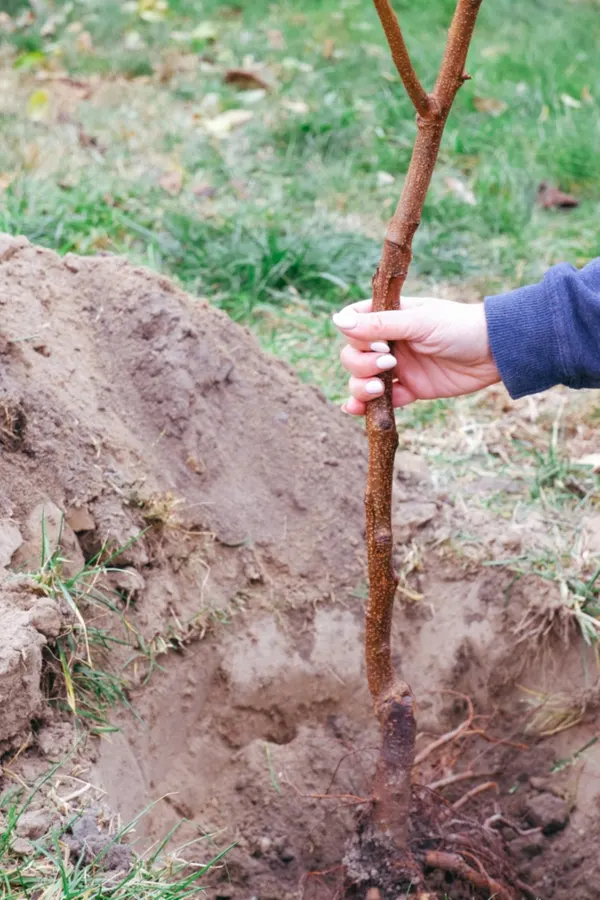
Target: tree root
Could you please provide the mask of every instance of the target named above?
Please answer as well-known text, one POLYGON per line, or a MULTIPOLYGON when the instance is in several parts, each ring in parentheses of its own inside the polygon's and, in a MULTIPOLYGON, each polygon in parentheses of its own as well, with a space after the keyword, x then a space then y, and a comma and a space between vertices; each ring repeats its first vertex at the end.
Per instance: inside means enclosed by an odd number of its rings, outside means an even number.
MULTIPOLYGON (((488 828, 483 828, 482 823, 459 814, 448 820, 448 814, 457 812, 444 798, 423 786, 413 785, 406 843, 400 847, 390 831, 381 831, 378 818, 373 815, 373 805, 359 816, 357 831, 347 848, 344 860, 346 874, 345 891, 340 895, 350 900, 364 900, 369 889, 378 888, 382 900, 395 900, 400 896, 442 897, 442 892, 452 897, 467 896, 487 900, 493 895, 496 900, 515 900, 529 893, 529 889, 520 882, 504 849, 501 837, 491 826, 497 819, 490 822, 488 828), (455 893, 450 892, 440 873, 447 873, 456 877, 455 893)), ((496 785, 492 782, 476 788, 477 793, 496 785)), ((461 798, 464 802, 474 795, 471 790, 461 798)))
POLYGON ((446 852, 431 850, 426 853, 425 862, 427 866, 455 874, 471 884, 478 889, 487 891, 498 900, 515 900, 515 894, 487 874, 481 863, 478 864, 481 871, 477 871, 467 864, 460 855, 446 852))

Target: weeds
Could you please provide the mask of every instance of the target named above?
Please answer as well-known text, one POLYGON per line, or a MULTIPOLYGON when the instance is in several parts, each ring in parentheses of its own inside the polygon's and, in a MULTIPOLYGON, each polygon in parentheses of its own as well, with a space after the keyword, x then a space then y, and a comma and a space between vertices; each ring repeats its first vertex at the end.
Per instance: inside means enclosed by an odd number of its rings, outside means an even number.
POLYGON ((183 859, 181 854, 199 841, 189 843, 167 855, 164 850, 179 826, 172 829, 159 844, 140 857, 121 849, 147 811, 146 809, 125 827, 116 827, 112 821, 101 832, 100 846, 90 859, 88 853, 73 851, 70 835, 76 831, 78 822, 85 813, 80 810, 71 813, 40 839, 18 843, 19 822, 44 787, 50 784, 63 762, 49 770, 32 789, 11 788, 0 799, 0 820, 3 826, 0 832, 0 895, 7 898, 24 897, 63 898, 67 900, 92 900, 110 896, 114 900, 182 900, 203 894, 201 879, 223 858, 230 848, 221 852, 204 864, 183 859), (124 861, 121 867, 111 869, 114 857, 124 861))
POLYGON ((118 648, 130 648, 138 645, 135 631, 119 608, 117 595, 111 596, 105 582, 106 577, 112 570, 110 564, 126 547, 120 547, 111 554, 105 548, 79 571, 69 576, 65 570, 66 559, 62 555, 59 535, 56 547, 51 546, 44 519, 42 522, 42 557, 39 569, 29 574, 38 591, 64 605, 72 618, 65 629, 47 649, 47 665, 46 676, 50 695, 60 704, 64 695, 67 706, 76 717, 95 733, 116 730, 108 723, 109 710, 119 704, 128 705, 126 676, 122 670, 115 670, 114 656, 118 648), (119 637, 113 633, 117 623, 124 636, 119 637))

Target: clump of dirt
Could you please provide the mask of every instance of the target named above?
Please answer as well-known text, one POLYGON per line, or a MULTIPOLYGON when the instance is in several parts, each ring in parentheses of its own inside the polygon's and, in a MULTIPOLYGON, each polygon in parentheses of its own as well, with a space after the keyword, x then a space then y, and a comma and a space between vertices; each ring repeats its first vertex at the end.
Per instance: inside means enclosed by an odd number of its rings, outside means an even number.
MULTIPOLYGON (((378 737, 365 684, 362 655, 362 609, 365 592, 362 495, 367 451, 359 426, 331 408, 317 389, 301 384, 288 366, 263 354, 249 333, 209 306, 186 295, 167 280, 116 257, 60 258, 21 239, 0 238, 0 472, 4 488, 0 503, 0 611, 0 743, 7 772, 30 778, 73 748, 72 718, 49 704, 42 690, 46 665, 73 612, 25 575, 58 547, 69 577, 99 555, 117 552, 106 584, 150 654, 127 669, 129 710, 120 708, 113 717, 121 730, 102 743, 91 740, 71 758, 125 820, 155 802, 136 828, 140 847, 163 836, 181 819, 180 844, 211 836, 185 852, 206 861, 220 848, 236 844, 206 878, 210 897, 233 900, 331 897, 343 882, 342 859, 359 815, 367 808, 378 737)), ((437 492, 421 459, 401 452, 396 485, 397 567, 402 575, 394 638, 397 666, 418 696, 419 752, 445 731, 455 735, 424 756, 415 773, 418 797, 434 794, 447 830, 485 826, 488 841, 539 897, 597 896, 594 834, 600 790, 594 771, 594 662, 573 645, 547 642, 541 657, 526 630, 556 606, 547 583, 479 568, 455 556, 446 537, 454 512, 447 495, 437 492), (465 793, 486 782, 485 792, 465 793)), ((432 896, 481 896, 454 872, 431 869, 432 896)), ((417 839, 436 850, 436 834, 422 832, 417 839)))

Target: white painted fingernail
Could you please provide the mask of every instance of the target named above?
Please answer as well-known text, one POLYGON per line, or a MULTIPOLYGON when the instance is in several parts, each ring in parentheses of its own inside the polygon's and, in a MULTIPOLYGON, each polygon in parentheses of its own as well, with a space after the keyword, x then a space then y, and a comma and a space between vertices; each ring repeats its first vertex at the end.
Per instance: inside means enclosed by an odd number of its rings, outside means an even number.
POLYGON ((376 361, 377 367, 384 370, 393 368, 396 364, 396 360, 394 356, 390 354, 386 354, 388 355, 379 356, 376 361))
POLYGON ((368 382, 365 386, 365 391, 369 394, 373 395, 382 393, 383 389, 383 383, 379 380, 375 379, 368 382))
POLYGON ((351 310, 343 310, 342 312, 334 314, 332 318, 335 325, 339 328, 345 330, 350 330, 356 327, 358 320, 356 313, 351 310))
POLYGON ((370 345, 370 349, 375 352, 380 353, 389 353, 389 345, 385 342, 375 342, 370 345))

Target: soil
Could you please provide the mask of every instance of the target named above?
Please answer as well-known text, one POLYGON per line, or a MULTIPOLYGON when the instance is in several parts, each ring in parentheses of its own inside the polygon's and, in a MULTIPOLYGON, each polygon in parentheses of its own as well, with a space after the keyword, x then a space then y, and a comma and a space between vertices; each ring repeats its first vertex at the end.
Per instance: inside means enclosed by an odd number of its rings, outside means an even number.
MULTIPOLYGON (((319 390, 301 383, 287 365, 263 354, 250 334, 222 313, 186 295, 167 280, 116 257, 62 258, 18 238, 0 239, 0 474, 4 488, 0 500, 0 745, 7 784, 15 774, 29 781, 71 751, 61 782, 80 776, 105 793, 103 802, 126 822, 153 803, 136 827, 135 849, 146 848, 184 818, 175 840, 190 858, 206 861, 226 846, 235 845, 207 876, 207 896, 216 900, 285 900, 341 896, 342 861, 368 801, 378 737, 365 684, 361 645, 365 581, 362 494, 367 452, 360 426, 329 405, 319 390), (52 550, 59 543, 67 572, 74 573, 104 547, 121 547, 111 579, 132 625, 159 656, 151 674, 142 659, 128 669, 130 707, 114 711, 119 732, 74 746, 73 718, 48 701, 45 678, 56 637, 68 626, 70 611, 21 573, 38 568, 42 554, 42 524, 52 550)), ((538 622, 560 621, 560 602, 551 584, 534 579, 515 580, 502 569, 481 568, 457 556, 444 536, 457 515, 449 495, 438 493, 422 459, 400 450, 396 480, 397 566, 404 574, 394 625, 396 664, 418 699, 419 750, 466 719, 469 699, 476 715, 470 728, 432 753, 415 769, 416 798, 431 796, 430 784, 458 773, 474 773, 434 792, 443 817, 473 786, 494 782, 451 816, 456 828, 482 828, 514 873, 540 898, 596 898, 599 876, 596 843, 599 809, 595 660, 567 628, 556 627, 542 645, 532 637, 538 622), (548 711, 581 709, 579 724, 548 736, 548 711)), ((75 807, 42 790, 32 805, 36 836, 75 807)), ((430 897, 483 897, 451 874, 430 870, 427 885, 430 897)), ((96 818, 86 833, 69 838, 101 843, 96 818)), ((367 882, 352 889, 355 897, 375 897, 367 882)))

